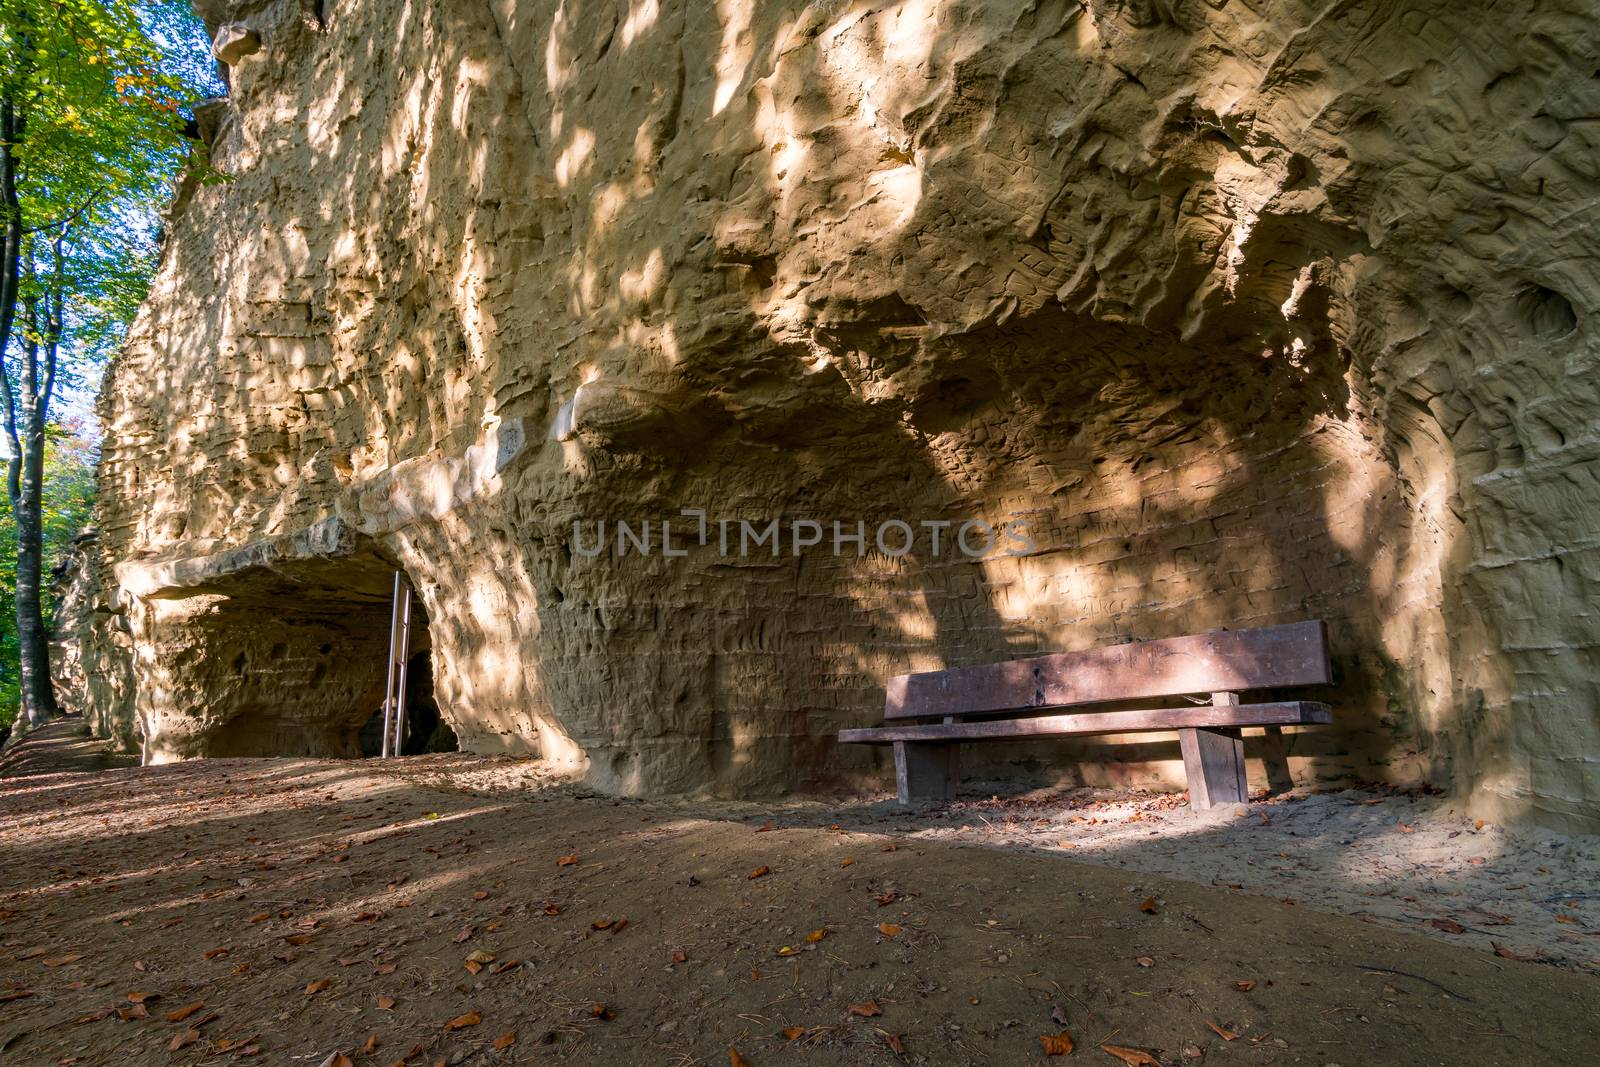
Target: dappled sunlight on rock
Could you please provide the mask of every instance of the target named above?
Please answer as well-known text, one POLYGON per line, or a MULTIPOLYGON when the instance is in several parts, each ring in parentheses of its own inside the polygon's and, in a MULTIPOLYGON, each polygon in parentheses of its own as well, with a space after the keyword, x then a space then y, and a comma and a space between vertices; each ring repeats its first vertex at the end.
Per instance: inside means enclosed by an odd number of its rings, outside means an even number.
MULTIPOLYGON (((1217 5, 879 3, 368 0, 307 13, 291 3, 217 6, 262 43, 235 68, 213 155, 232 180, 181 191, 156 287, 103 391, 101 586, 102 617, 73 631, 123 666, 94 712, 155 759, 233 751, 353 752, 384 656, 381 577, 403 571, 425 604, 439 713, 467 750, 539 753, 606 790, 736 794, 872 786, 888 771, 879 756, 834 745, 837 729, 874 722, 890 675, 1118 641, 1326 618, 1335 659, 1334 726, 1280 738, 1291 778, 1442 786, 1492 815, 1596 826, 1594 601, 1593 234, 1574 224, 1594 185, 1580 131, 1595 89, 1580 5, 1517 3, 1493 21, 1465 9, 1363 2, 1327 13, 1217 5), (718 523, 866 528, 864 544, 725 553, 718 523), (703 511, 707 530, 676 555, 579 551, 572 530, 691 528, 684 509, 703 511), (972 523, 1027 525, 1026 546, 965 555, 948 544, 972 523), (872 530, 905 521, 924 539, 905 557, 873 544, 872 530), (334 553, 292 541, 334 520, 350 533, 334 553)), ((1171 784, 1172 743, 1115 738, 973 754, 982 767, 1032 783, 1089 775, 1120 783, 1171 784)))

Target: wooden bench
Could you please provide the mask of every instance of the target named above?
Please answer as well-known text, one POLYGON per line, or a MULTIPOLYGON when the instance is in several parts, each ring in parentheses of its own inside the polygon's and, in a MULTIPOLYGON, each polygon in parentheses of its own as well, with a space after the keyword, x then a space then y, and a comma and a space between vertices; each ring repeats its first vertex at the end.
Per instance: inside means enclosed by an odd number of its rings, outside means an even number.
POLYGON ((1307 622, 1131 643, 989 665, 896 676, 888 683, 883 727, 839 731, 840 743, 893 744, 898 798, 902 804, 951 799, 957 780, 960 743, 1148 731, 1177 731, 1194 810, 1247 800, 1241 727, 1327 724, 1333 720, 1328 704, 1306 701, 1239 702, 1241 692, 1328 684, 1331 679, 1324 622, 1307 622), (1168 708, 1037 714, 1042 709, 1179 697, 1195 693, 1209 698, 1210 703, 1168 708))

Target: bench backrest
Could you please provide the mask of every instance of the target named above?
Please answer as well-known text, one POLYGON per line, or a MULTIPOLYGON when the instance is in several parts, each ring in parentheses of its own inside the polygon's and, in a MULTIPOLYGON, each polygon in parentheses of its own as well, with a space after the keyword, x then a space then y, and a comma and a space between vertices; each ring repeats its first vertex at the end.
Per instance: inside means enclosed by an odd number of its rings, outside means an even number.
POLYGON ((1235 630, 1101 647, 1095 649, 964 668, 896 676, 888 683, 885 720, 967 715, 1205 693, 1327 684, 1331 679, 1325 624, 1319 620, 1260 628, 1235 630))

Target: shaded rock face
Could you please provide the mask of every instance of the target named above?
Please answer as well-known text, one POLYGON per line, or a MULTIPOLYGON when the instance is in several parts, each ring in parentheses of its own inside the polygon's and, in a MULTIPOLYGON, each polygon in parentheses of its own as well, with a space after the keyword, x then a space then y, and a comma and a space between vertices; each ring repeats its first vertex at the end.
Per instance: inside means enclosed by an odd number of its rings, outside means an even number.
MULTIPOLYGON (((1594 194, 1600 59, 1589 5, 1287 2, 885 3, 364 0, 322 4, 202 4, 206 18, 255 31, 261 50, 237 58, 212 157, 233 181, 181 190, 157 286, 104 390, 103 551, 121 586, 146 756, 353 750, 382 690, 388 568, 403 567, 425 607, 438 707, 465 750, 539 752, 616 791, 772 792, 882 781, 881 753, 835 746, 832 731, 875 719, 889 675, 1121 640, 1325 617, 1336 653, 1336 727, 1246 744, 1253 779, 1432 781, 1491 813, 1600 826, 1597 485, 1594 194), (817 547, 722 551, 717 519, 822 523, 817 547), (973 519, 1027 531, 977 560, 951 550, 950 535, 973 519), (920 536, 909 555, 877 548, 872 532, 896 519, 920 536), (613 535, 651 523, 653 552, 613 535), (866 551, 830 542, 866 523, 866 551), (663 519, 684 556, 662 555, 663 519), (608 549, 587 554, 604 520, 608 549)), ((972 752, 991 770, 1030 780, 1171 781, 1176 743, 1149 736, 972 752)))
POLYGON ((97 529, 89 528, 76 537, 71 551, 53 576, 58 603, 54 618, 50 665, 61 711, 84 716, 96 736, 111 740, 118 752, 129 753, 140 751, 139 723, 134 711, 135 684, 132 667, 132 640, 116 582, 108 573, 97 529))

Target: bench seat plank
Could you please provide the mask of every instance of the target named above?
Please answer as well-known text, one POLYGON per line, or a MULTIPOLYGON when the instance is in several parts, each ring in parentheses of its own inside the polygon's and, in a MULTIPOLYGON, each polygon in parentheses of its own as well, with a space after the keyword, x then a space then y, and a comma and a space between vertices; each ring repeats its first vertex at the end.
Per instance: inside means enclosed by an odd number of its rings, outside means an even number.
POLYGON ((1327 724, 1332 722, 1331 708, 1325 703, 1302 701, 1217 706, 1205 705, 1177 708, 1086 713, 1074 713, 984 721, 894 726, 840 730, 838 738, 841 743, 958 742, 1205 728, 1327 724))
POLYGON ((1233 630, 1116 645, 1005 662, 896 676, 887 682, 885 721, 1014 711, 1205 693, 1328 684, 1331 680, 1325 623, 1316 620, 1251 629, 1233 630))

